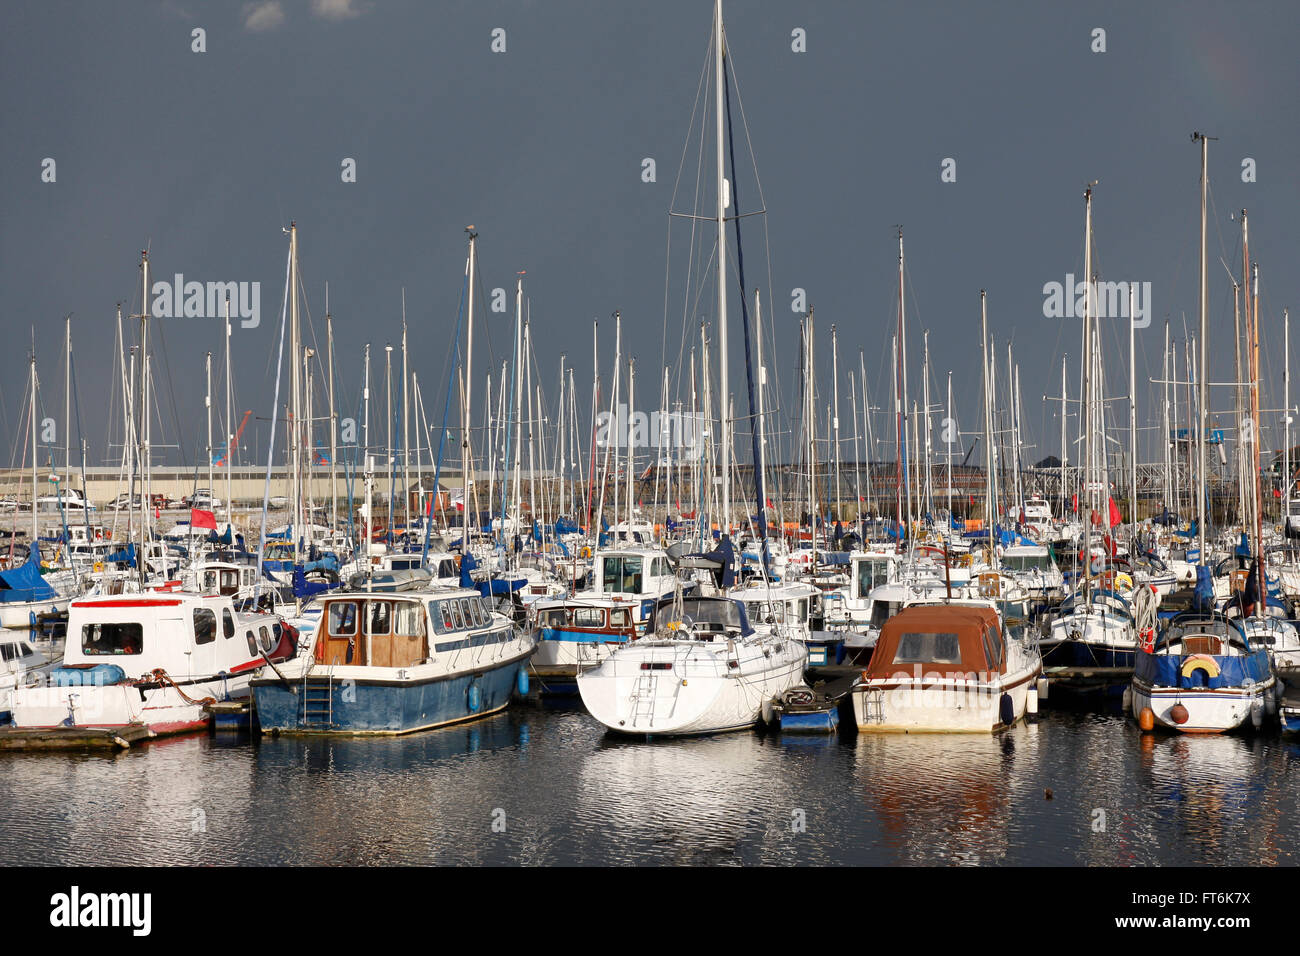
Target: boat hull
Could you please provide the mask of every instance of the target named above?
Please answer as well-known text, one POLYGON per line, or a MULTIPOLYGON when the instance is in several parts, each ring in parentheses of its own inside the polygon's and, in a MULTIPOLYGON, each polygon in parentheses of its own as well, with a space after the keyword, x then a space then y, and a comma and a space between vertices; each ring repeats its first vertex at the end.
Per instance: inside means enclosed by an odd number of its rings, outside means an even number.
POLYGON ((768 713, 771 701, 802 681, 808 651, 795 640, 748 646, 730 658, 726 646, 687 641, 650 641, 643 639, 616 653, 601 665, 578 674, 578 690, 589 713, 613 732, 641 736, 684 736, 709 734, 751 728, 768 713), (771 653, 762 654, 765 645, 771 653))
MULTIPOLYGON (((223 693, 223 681, 183 684, 183 691, 171 685, 142 688, 136 684, 121 683, 72 686, 33 686, 16 689, 13 696, 12 719, 14 726, 29 729, 110 729, 142 725, 158 736, 201 731, 209 725, 210 717, 202 703, 205 698, 216 698, 223 693)), ((233 697, 241 688, 245 697, 248 691, 246 678, 241 682, 233 680, 224 682, 224 689, 233 697)))
POLYGON ((1257 707, 1262 717, 1272 694, 1272 681, 1249 688, 1223 688, 1211 690, 1190 691, 1178 688, 1154 687, 1134 679, 1132 700, 1133 716, 1139 717, 1144 709, 1150 708, 1156 725, 1171 730, 1187 733, 1222 733, 1253 724, 1252 713, 1257 707), (1186 709, 1189 718, 1180 725, 1172 715, 1173 708, 1180 704, 1186 709))
POLYGON ((7 629, 28 630, 32 628, 37 617, 46 614, 59 614, 68 611, 70 598, 57 597, 42 601, 23 601, 0 603, 0 627, 7 629))
POLYGON ((1035 686, 1037 673, 1027 671, 996 682, 923 677, 919 680, 893 678, 869 681, 858 685, 851 692, 854 714, 859 731, 865 733, 993 733, 1014 725, 1027 711, 1029 691, 1035 686), (1009 700, 1009 715, 1003 699, 1009 700))
POLYGON ((279 734, 398 735, 476 719, 499 712, 507 706, 518 683, 520 669, 526 669, 531 651, 484 668, 449 673, 433 664, 406 668, 340 667, 332 675, 322 672, 283 681, 269 674, 254 680, 252 690, 261 732, 279 734))

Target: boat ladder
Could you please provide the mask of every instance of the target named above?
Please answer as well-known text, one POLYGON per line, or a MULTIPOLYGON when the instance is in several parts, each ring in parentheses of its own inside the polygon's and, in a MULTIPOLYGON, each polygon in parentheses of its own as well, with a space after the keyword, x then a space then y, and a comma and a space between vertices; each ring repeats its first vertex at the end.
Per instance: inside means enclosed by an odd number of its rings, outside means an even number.
POLYGON ((655 706, 655 693, 657 682, 657 675, 652 670, 640 673, 632 696, 633 706, 631 725, 635 727, 643 716, 648 724, 653 722, 655 706))
POLYGON ((331 728, 333 724, 332 712, 333 696, 333 676, 336 661, 331 663, 325 673, 323 682, 319 681, 313 683, 309 679, 315 666, 308 667, 303 676, 303 683, 300 703, 299 726, 306 728, 331 728))
POLYGON ((863 705, 862 710, 862 721, 869 723, 884 723, 883 701, 884 691, 880 688, 868 688, 862 688, 863 705))

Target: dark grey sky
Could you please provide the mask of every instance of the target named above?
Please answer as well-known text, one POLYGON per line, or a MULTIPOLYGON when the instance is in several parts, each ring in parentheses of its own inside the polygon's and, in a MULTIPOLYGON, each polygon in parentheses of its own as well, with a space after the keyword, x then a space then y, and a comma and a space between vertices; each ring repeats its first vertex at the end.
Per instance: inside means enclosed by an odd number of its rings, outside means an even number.
MULTIPOLYGON (((234 333, 237 405, 269 415, 285 249, 281 227, 298 220, 308 307, 323 338, 324 284, 329 281, 345 403, 356 402, 362 344, 398 343, 404 286, 413 366, 421 373, 429 417, 440 418, 447 348, 460 292, 466 224, 478 226, 484 287, 509 287, 524 268, 539 362, 549 371, 567 350, 584 394, 590 383, 590 320, 602 318, 602 361, 608 371, 615 308, 643 371, 661 363, 667 211, 710 34, 711 2, 391 2, 282 0, 270 3, 6 3, 0 33, 0 283, 7 348, 0 357, 8 447, 23 440, 18 414, 33 325, 46 411, 62 419, 62 316, 72 313, 81 413, 94 464, 104 461, 115 302, 139 311, 138 252, 148 244, 157 277, 262 282, 262 325, 234 333), (357 183, 339 181, 343 158, 356 158, 357 183), (642 158, 657 159, 657 183, 641 182, 642 158), (191 52, 193 28, 206 30, 206 53, 191 52), (57 182, 41 182, 44 158, 56 160, 57 182), (490 51, 496 27, 506 30, 506 53, 490 51)), ((1253 255, 1261 262, 1265 371, 1280 385, 1282 308, 1299 304, 1297 43, 1300 9, 1293 3, 888 3, 727 0, 726 26, 768 211, 779 377, 790 387, 798 346, 789 290, 804 287, 817 311, 820 361, 828 369, 829 324, 838 325, 844 368, 864 349, 874 403, 885 405, 896 298, 896 223, 905 226, 910 277, 912 385, 919 383, 920 330, 930 328, 935 382, 952 370, 964 429, 978 423, 978 289, 986 288, 997 347, 1015 341, 1032 456, 1058 452, 1056 413, 1040 396, 1058 391, 1061 352, 1077 376, 1078 324, 1043 317, 1043 284, 1083 273, 1083 183, 1096 179, 1095 243, 1102 277, 1152 282, 1154 321, 1138 338, 1151 374, 1158 373, 1164 319, 1196 321, 1198 151, 1188 133, 1210 132, 1213 378, 1231 374, 1231 288, 1219 257, 1240 268, 1236 209, 1249 209, 1253 255), (1257 161, 1257 183, 1241 182, 1242 158, 1257 161), (939 181, 943 158, 956 159, 956 183, 939 181), (807 52, 791 51, 792 29, 806 30, 807 52), (1105 29, 1106 52, 1091 52, 1095 27, 1105 29)), ((221 347, 219 320, 159 319, 188 460, 202 439, 203 352, 221 347)), ((750 285, 765 283, 759 219, 745 223, 750 285)), ((1112 395, 1125 379, 1121 324, 1107 329, 1112 395)), ((681 296, 673 296, 667 330, 670 363, 680 342, 681 296)), ((736 406, 744 403, 739 328, 732 325, 736 406)), ((497 357, 509 348, 510 323, 496 315, 497 357)), ((740 198, 745 211, 759 202, 752 188, 740 198)))

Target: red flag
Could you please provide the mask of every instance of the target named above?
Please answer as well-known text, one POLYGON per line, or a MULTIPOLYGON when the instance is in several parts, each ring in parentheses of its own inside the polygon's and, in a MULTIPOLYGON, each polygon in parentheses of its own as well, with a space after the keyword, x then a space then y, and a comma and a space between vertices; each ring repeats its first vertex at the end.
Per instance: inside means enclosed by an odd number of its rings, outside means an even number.
POLYGON ((1120 510, 1114 501, 1112 496, 1109 500, 1109 526, 1113 528, 1122 522, 1122 516, 1120 510))
POLYGON ((207 528, 215 531, 217 527, 216 520, 214 512, 197 509, 191 509, 191 515, 190 522, 191 528, 196 529, 207 528))
POLYGON ((160 509, 157 505, 155 508, 155 517, 156 519, 160 519, 161 515, 160 513, 160 509))

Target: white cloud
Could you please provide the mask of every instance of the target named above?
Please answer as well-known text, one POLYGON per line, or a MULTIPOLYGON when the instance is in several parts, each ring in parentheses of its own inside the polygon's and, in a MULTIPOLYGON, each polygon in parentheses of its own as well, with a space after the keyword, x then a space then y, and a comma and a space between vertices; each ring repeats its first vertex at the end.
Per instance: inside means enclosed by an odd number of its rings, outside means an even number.
POLYGON ((280 0, 259 0, 259 2, 245 4, 243 11, 245 29, 252 32, 260 32, 272 30, 283 24, 285 20, 285 13, 280 0))

